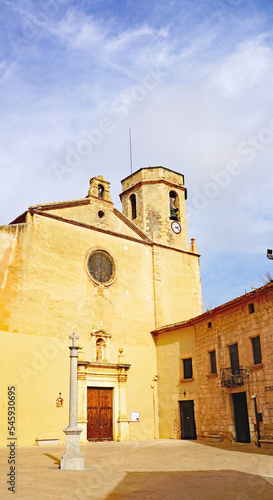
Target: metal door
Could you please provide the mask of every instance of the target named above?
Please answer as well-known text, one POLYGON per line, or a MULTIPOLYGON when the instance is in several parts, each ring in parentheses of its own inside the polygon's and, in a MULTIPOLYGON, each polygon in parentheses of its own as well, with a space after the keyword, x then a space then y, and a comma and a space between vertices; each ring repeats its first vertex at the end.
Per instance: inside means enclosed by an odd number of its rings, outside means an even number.
POLYGON ((196 434, 196 430, 194 412, 194 403, 193 399, 188 401, 180 401, 180 415, 181 435, 181 439, 195 439, 197 438, 196 434))
POLYGON ((237 442, 250 443, 250 435, 249 422, 247 404, 246 395, 245 391, 240 393, 236 393, 232 394, 234 414, 234 422, 235 426, 236 438, 237 442))

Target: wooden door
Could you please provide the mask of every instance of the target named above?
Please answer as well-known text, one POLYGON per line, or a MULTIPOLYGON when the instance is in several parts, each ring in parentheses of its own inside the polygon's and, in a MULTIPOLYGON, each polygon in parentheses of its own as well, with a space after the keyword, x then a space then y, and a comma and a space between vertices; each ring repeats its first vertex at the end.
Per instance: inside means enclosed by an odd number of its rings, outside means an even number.
POLYGON ((113 390, 106 388, 87 388, 87 437, 88 441, 94 441, 113 440, 113 390))
POLYGON ((194 402, 193 400, 190 400, 186 401, 180 401, 180 415, 181 435, 181 439, 195 439, 197 438, 196 433, 195 418, 194 413, 194 402))

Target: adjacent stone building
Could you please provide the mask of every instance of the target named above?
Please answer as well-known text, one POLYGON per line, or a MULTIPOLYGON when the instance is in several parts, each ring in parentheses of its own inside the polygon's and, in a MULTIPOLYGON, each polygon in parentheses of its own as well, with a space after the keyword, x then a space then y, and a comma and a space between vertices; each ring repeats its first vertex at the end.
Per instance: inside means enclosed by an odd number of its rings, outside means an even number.
POLYGON ((212 310, 186 321, 159 328, 153 332, 156 340, 158 362, 159 390, 159 418, 160 436, 168 438, 206 438, 260 444, 265 445, 267 441, 273 441, 273 284, 268 284, 212 310))

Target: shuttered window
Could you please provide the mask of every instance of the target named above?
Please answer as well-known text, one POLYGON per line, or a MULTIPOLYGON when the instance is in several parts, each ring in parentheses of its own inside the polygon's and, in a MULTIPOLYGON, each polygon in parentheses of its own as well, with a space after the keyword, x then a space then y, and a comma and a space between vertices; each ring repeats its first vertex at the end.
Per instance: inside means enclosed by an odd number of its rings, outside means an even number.
POLYGON ((239 361, 238 344, 236 343, 229 346, 230 359, 232 375, 238 374, 240 370, 239 363, 239 361))
POLYGON ((215 374, 217 373, 216 360, 216 353, 214 349, 213 351, 209 352, 210 358, 210 372, 211 374, 215 374))
POLYGON ((184 379, 191 379, 193 377, 192 362, 192 358, 187 358, 189 359, 183 359, 183 363, 184 379))
POLYGON ((252 343, 253 355, 254 365, 257 364, 261 364, 262 362, 261 347, 260 340, 260 336, 258 336, 251 339, 252 343))

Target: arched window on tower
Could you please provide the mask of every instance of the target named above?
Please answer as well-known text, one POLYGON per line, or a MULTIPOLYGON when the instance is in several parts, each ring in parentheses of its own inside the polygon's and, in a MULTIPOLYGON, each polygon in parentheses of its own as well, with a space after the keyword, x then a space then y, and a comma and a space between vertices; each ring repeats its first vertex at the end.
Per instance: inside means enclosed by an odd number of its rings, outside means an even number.
POLYGON ((98 186, 98 196, 99 198, 103 198, 104 188, 100 183, 98 186))
POLYGON ((137 217, 136 204, 136 196, 137 195, 133 194, 130 196, 131 208, 132 219, 135 219, 137 217))
POLYGON ((170 191, 169 195, 170 205, 170 220, 178 221, 179 219, 179 198, 176 192, 174 191, 170 191))

